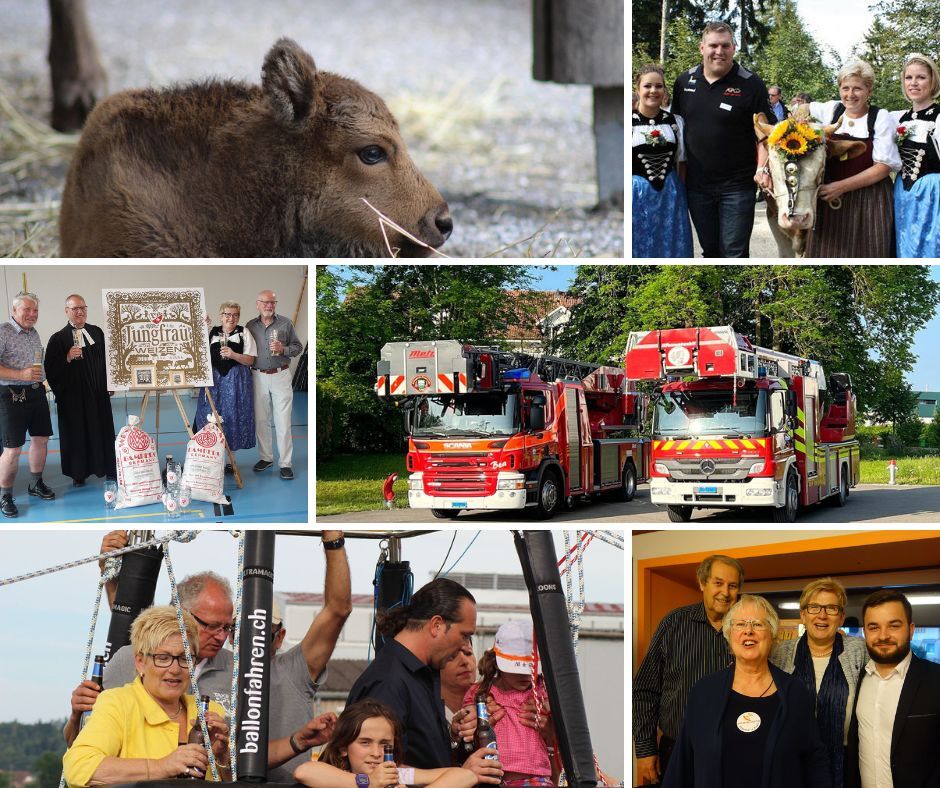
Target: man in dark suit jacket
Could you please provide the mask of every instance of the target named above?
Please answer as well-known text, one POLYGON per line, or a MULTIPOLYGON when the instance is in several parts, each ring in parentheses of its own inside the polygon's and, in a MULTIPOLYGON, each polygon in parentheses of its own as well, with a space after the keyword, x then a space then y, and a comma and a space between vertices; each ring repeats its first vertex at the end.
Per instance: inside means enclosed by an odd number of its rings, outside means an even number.
POLYGON ((902 593, 885 588, 870 595, 863 604, 863 628, 870 659, 861 672, 846 748, 845 788, 862 788, 886 785, 896 788, 940 788, 940 666, 914 656, 909 649, 914 630, 911 605, 902 593), (891 747, 884 747, 889 736, 891 747))

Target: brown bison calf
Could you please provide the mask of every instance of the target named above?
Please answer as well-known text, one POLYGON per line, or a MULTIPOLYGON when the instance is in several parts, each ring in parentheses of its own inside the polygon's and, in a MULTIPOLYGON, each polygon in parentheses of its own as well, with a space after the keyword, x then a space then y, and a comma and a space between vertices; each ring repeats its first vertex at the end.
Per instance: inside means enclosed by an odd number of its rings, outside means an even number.
MULTIPOLYGON (((453 229, 447 205, 437 190, 422 176, 409 156, 395 120, 381 99, 354 81, 316 69, 313 59, 293 41, 281 38, 266 55, 260 87, 227 81, 212 81, 170 89, 125 91, 102 101, 90 115, 67 175, 60 216, 62 256, 133 257, 276 256, 352 257, 389 255, 380 221, 364 200, 430 247, 441 247, 453 229)), ((426 256, 431 252, 392 229, 385 230, 394 253, 404 257, 426 256)))

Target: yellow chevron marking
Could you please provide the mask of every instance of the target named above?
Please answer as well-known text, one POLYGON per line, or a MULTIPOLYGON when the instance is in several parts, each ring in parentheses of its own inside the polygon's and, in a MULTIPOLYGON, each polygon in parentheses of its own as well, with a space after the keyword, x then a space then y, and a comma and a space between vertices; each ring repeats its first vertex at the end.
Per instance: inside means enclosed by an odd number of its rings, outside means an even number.
POLYGON ((805 422, 805 414, 803 410, 801 408, 797 407, 797 412, 798 418, 800 422, 805 422))
POLYGON ((713 440, 705 442, 712 448, 718 450, 722 450, 722 445, 720 441, 715 441, 713 440))
POLYGON ((795 431, 796 435, 797 435, 802 438, 805 438, 805 429, 803 426, 799 426, 795 431))
POLYGON ((654 449, 658 449, 662 442, 660 441, 654 440, 653 443, 653 447, 654 449))
POLYGON ((691 442, 690 440, 683 440, 677 447, 677 451, 681 451, 686 449, 691 442))
POLYGON ((694 449, 692 450, 697 450, 703 447, 703 445, 707 443, 707 441, 697 441, 692 448, 694 449))
POLYGON ((725 443, 727 447, 732 449, 736 449, 739 447, 738 446, 734 441, 730 440, 726 440, 725 443))
POLYGON ((662 447, 664 451, 670 449, 675 443, 675 441, 671 440, 667 440, 662 447))
POLYGON ((805 454, 806 453, 806 449, 805 445, 801 442, 799 441, 795 441, 795 448, 800 452, 805 454))
POLYGON ((745 439, 741 439, 741 443, 744 447, 748 449, 752 449, 756 448, 755 444, 750 440, 745 439))

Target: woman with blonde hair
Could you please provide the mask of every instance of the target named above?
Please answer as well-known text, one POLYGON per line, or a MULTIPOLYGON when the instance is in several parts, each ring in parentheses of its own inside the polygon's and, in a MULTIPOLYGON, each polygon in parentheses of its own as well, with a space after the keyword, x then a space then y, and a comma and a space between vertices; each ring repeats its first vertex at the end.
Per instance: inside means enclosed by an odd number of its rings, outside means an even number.
MULTIPOLYGON (((123 686, 102 691, 86 724, 63 757, 64 775, 69 786, 88 786, 175 778, 212 779, 208 757, 202 743, 188 744, 189 733, 199 724, 195 697, 186 693, 191 683, 176 610, 173 606, 154 606, 142 612, 133 623, 130 637, 138 676, 134 681, 123 686)), ((228 726, 223 719, 225 710, 211 700, 205 717, 212 749, 221 779, 230 781, 228 741, 228 726)), ((196 621, 189 612, 181 611, 194 663, 197 655, 199 635, 196 621)))
POLYGON ((895 136, 902 164, 901 172, 895 183, 894 202, 897 256, 909 258, 940 258, 940 132, 937 125, 940 114, 940 72, 934 60, 923 54, 908 55, 902 68, 901 81, 906 97, 912 102, 911 110, 892 112, 896 123, 895 136))
POLYGON ((895 125, 889 111, 872 106, 869 101, 874 85, 874 71, 867 62, 856 60, 846 64, 838 73, 840 100, 810 103, 810 115, 828 125, 840 121, 840 126, 831 139, 858 142, 847 155, 827 159, 823 186, 819 187, 816 226, 810 237, 806 257, 890 258, 895 254, 893 201, 889 174, 901 170, 901 161, 894 138, 895 125))
POLYGON ((680 176, 684 171, 683 119, 664 109, 668 101, 663 68, 655 63, 641 66, 636 79, 632 118, 632 254, 634 258, 662 258, 691 257, 693 253, 690 223, 685 188, 680 176))
POLYGON ((829 755, 833 788, 843 788, 843 756, 859 674, 868 658, 864 640, 847 636, 839 630, 844 623, 847 600, 845 589, 838 581, 826 576, 806 584, 800 599, 800 618, 805 632, 797 639, 786 640, 774 646, 770 661, 802 682, 816 696, 816 716, 822 738, 829 755))

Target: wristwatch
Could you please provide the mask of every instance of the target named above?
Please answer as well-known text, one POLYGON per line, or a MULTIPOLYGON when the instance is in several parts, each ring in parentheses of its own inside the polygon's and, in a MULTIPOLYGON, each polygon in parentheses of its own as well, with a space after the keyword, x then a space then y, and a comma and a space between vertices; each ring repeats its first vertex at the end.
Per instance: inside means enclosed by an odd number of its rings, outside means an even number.
POLYGON ((364 773, 357 773, 355 776, 356 785, 360 788, 369 788, 370 783, 370 779, 368 775, 364 773))
POLYGON ((344 546, 345 542, 345 538, 343 537, 338 538, 338 539, 330 541, 323 541, 322 543, 324 550, 336 550, 340 549, 344 546))

